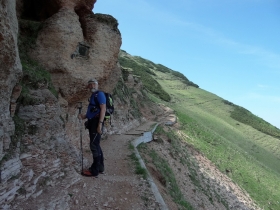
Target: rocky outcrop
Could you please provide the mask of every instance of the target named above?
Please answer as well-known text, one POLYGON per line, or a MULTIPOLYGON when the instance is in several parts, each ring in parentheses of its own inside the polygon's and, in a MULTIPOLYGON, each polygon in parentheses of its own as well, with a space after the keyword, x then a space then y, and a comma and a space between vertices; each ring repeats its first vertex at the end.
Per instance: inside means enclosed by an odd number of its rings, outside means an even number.
MULTIPOLYGON (((93 14, 92 10, 96 0, 48 0, 3 0, 0 5, 0 35, 1 51, 0 55, 1 69, 0 75, 1 99, 0 109, 1 113, 0 134, 0 209, 17 208, 19 203, 30 202, 30 198, 36 198, 41 195, 48 193, 48 189, 61 187, 60 193, 49 195, 50 200, 40 203, 41 208, 46 208, 50 205, 54 208, 63 206, 63 209, 67 209, 67 200, 69 196, 64 193, 64 189, 79 180, 79 172, 81 168, 80 137, 81 131, 85 149, 87 147, 88 135, 81 122, 77 118, 78 110, 75 103, 82 101, 84 105, 83 111, 89 95, 85 87, 89 78, 95 78, 99 80, 100 88, 111 93, 121 75, 121 70, 118 64, 118 55, 121 44, 121 35, 117 27, 117 21, 109 15, 93 14), (42 67, 51 74, 52 83, 58 93, 56 97, 47 79, 38 81, 32 86, 27 82, 38 72, 40 73, 42 67), (18 41, 18 18, 24 24, 18 41), (18 42, 20 43, 22 62, 19 58, 18 42), (22 63, 24 72, 22 77, 22 63), (36 31, 36 35, 31 34, 36 31)), ((38 208, 37 204, 33 204, 34 209, 38 208)), ((140 123, 136 120, 131 125, 140 123)), ((85 158, 84 165, 88 164, 85 158)))
POLYGON ((61 94, 61 96, 71 104, 83 99, 88 94, 85 90, 85 86, 90 78, 96 78, 99 82, 101 88, 111 92, 120 74, 120 69, 117 64, 118 62, 118 55, 121 44, 121 38, 120 33, 117 28, 117 23, 115 19, 107 15, 98 15, 83 13, 68 6, 63 7, 55 14, 46 20, 42 29, 39 33, 36 43, 36 48, 30 54, 32 58, 36 60, 51 73, 53 82, 56 88, 61 94))
MULTIPOLYGON (((147 98, 141 82, 138 77, 126 72, 127 78, 122 78, 122 71, 118 61, 118 57, 122 40, 117 21, 111 15, 93 14, 92 10, 95 0, 49 0, 15 0, 1 2, 1 18, 0 41, 2 46, 0 55, 1 67, 1 97, 5 100, 1 100, 0 149, 0 209, 16 209, 22 206, 27 206, 31 209, 69 209, 69 196, 66 189, 80 179, 81 161, 81 141, 84 151, 88 151, 88 131, 84 129, 83 122, 78 120, 77 102, 82 102, 82 112, 85 113, 90 94, 86 89, 87 81, 91 78, 96 78, 99 82, 100 89, 113 94, 115 101, 115 111, 110 124, 107 120, 104 132, 104 136, 116 133, 120 134, 137 126, 151 116, 151 108, 156 109, 152 104, 144 103, 147 98), (140 103, 144 105, 145 111, 141 112, 140 103), (18 21, 20 31, 18 35, 18 21)), ((84 158, 83 163, 85 168, 90 166, 90 161, 84 158)))
POLYGON ((11 136, 14 132, 14 124, 12 120, 12 114, 10 110, 10 105, 12 100, 13 106, 19 94, 13 94, 13 90, 17 93, 18 88, 13 89, 17 83, 19 78, 21 75, 21 65, 18 52, 17 43, 18 23, 16 15, 15 4, 16 4, 15 0, 2 0, 0 6, 0 47, 0 69, 1 67, 0 76, 0 96, 1 100, 0 109, 0 160, 4 157, 5 153, 4 150, 9 149, 9 145, 11 141, 11 136))
MULTIPOLYGON (((2 203, 4 199, 9 203, 14 197, 16 192, 19 188, 19 186, 9 188, 8 186, 6 189, 2 183, 3 178, 5 180, 10 177, 18 175, 22 166, 18 155, 11 158, 8 157, 7 152, 10 148, 11 141, 11 137, 14 133, 15 126, 12 117, 14 110, 11 113, 10 107, 14 108, 15 102, 19 94, 17 93, 20 88, 14 88, 17 83, 19 78, 21 75, 21 65, 17 45, 17 39, 18 27, 16 15, 15 4, 16 4, 15 0, 2 0, 0 6, 0 66, 1 69, 0 74, 0 96, 1 100, 0 107, 0 161, 1 171, 0 199, 0 203, 2 203), (8 160, 5 164, 3 159, 8 160)), ((14 184, 10 183, 10 186, 14 184)))
MULTIPOLYGON (((84 151, 88 149, 88 134, 83 125, 77 118, 78 110, 76 106, 77 102, 81 101, 83 105, 82 111, 85 112, 90 94, 85 88, 89 78, 98 78, 100 89, 112 93, 116 87, 115 100, 115 111, 111 124, 107 123, 105 130, 106 135, 124 132, 138 125, 145 120, 141 115, 138 105, 144 97, 141 91, 142 83, 135 77, 130 74, 126 86, 125 81, 121 79, 121 69, 118 63, 118 56, 121 44, 121 35, 118 29, 118 22, 110 15, 93 14, 91 10, 95 1, 47 1, 17 0, 17 9, 14 1, 5 1, 1 10, 1 32, 0 40, 2 45, 1 52, 1 61, 5 64, 4 69, 1 73, 1 97, 6 100, 1 102, 0 153, 1 157, 0 178, 0 208, 7 209, 26 205, 33 209, 43 208, 52 209, 68 209, 68 203, 69 197, 65 190, 80 179, 81 159, 80 143, 82 139, 84 151), (17 15, 20 20, 20 34, 18 35, 17 15), (51 74, 51 82, 47 77, 42 68, 51 74), (17 42, 19 42, 21 60, 19 60, 17 42), (131 97, 129 89, 138 89, 131 97), (52 90, 50 82, 54 84, 57 94, 52 90), (23 75, 21 78, 21 61, 23 63, 23 75), (39 204, 34 202, 37 198, 43 200, 39 204), (31 81, 38 74, 41 79, 31 81), (14 122, 11 118, 15 113, 14 122)), ((84 158, 84 166, 88 167, 90 163, 84 158)))

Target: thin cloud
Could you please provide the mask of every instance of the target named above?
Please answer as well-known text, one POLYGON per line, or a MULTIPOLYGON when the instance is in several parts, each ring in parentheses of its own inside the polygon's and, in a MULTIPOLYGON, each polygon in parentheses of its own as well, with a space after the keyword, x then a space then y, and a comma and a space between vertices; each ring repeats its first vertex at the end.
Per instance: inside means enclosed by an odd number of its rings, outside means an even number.
POLYGON ((241 45, 243 49, 239 52, 242 54, 244 54, 256 56, 263 60, 262 61, 266 63, 268 67, 279 69, 280 71, 280 55, 266 50, 255 46, 241 45))
POLYGON ((246 95, 245 98, 251 100, 251 99, 255 99, 268 102, 269 103, 279 103, 280 106, 280 97, 278 96, 264 95, 257 93, 250 93, 246 95))
MULTIPOLYGON (((260 62, 269 68, 271 68, 270 71, 274 71, 274 73, 280 73, 280 54, 275 53, 262 48, 258 46, 249 45, 230 38, 224 36, 222 32, 198 23, 190 21, 186 21, 174 14, 169 11, 165 11, 155 7, 148 1, 143 0, 139 1, 140 0, 129 3, 130 7, 137 7, 137 12, 138 16, 150 18, 151 25, 153 21, 157 23, 161 22, 164 25, 168 25, 173 27, 177 25, 180 29, 185 28, 187 32, 190 30, 200 34, 206 40, 209 42, 215 43, 221 46, 227 47, 237 52, 237 53, 249 56, 253 56, 257 62, 260 62)), ((255 0, 246 0, 249 1, 257 1, 255 0)))
POLYGON ((261 89, 270 89, 271 87, 267 85, 258 84, 257 87, 261 89))
POLYGON ((173 16, 169 15, 168 20, 168 22, 182 26, 194 31, 198 32, 203 35, 204 35, 206 39, 223 46, 226 46, 232 49, 234 49, 237 53, 246 55, 253 56, 264 64, 270 68, 276 69, 276 72, 280 73, 280 54, 275 53, 267 50, 260 47, 246 44, 236 41, 226 37, 220 32, 216 30, 197 23, 185 21, 173 16))

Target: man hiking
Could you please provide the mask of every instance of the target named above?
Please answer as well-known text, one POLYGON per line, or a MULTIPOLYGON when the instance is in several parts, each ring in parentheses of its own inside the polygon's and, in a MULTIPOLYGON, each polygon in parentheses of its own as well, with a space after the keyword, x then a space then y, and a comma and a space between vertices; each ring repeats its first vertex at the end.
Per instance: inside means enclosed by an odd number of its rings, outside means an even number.
POLYGON ((85 115, 81 114, 79 116, 80 119, 88 119, 88 125, 90 141, 90 147, 93 157, 93 162, 91 166, 88 170, 83 170, 82 175, 88 176, 92 176, 97 178, 98 174, 104 172, 104 162, 103 153, 100 144, 101 137, 103 130, 104 120, 106 109, 106 98, 104 92, 98 90, 98 83, 96 79, 92 79, 88 81, 87 88, 91 91, 92 95, 89 99, 89 104, 85 115))

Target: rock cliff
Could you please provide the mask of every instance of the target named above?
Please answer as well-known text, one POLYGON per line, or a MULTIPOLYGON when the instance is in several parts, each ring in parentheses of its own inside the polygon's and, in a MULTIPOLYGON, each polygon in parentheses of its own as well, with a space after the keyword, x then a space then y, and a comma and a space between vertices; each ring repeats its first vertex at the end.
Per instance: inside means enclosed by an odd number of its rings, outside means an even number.
POLYGON ((10 112, 10 104, 14 110, 14 105, 17 98, 18 89, 16 85, 21 74, 21 65, 17 45, 18 23, 16 16, 15 5, 15 1, 3 0, 5 1, 1 1, 0 14, 0 42, 1 46, 0 51, 0 60, 1 64, 0 79, 1 86, 0 95, 1 99, 0 110, 1 115, 0 130, 0 159, 4 158, 3 157, 3 149, 9 149, 10 140, 10 136, 14 131, 14 124, 12 118, 13 113, 10 112))
MULTIPOLYGON (((81 101, 85 112, 89 95, 85 87, 89 78, 97 78, 101 90, 114 93, 116 109, 113 120, 114 127, 109 125, 105 128, 106 134, 121 133, 140 123, 144 119, 137 107, 136 101, 146 97, 139 91, 133 94, 133 98, 128 97, 132 87, 141 89, 141 83, 124 69, 119 66, 118 57, 121 44, 121 35, 118 29, 118 21, 109 15, 95 14, 92 11, 96 0, 50 0, 2 0, 0 6, 0 35, 1 51, 0 56, 1 68, 0 75, 1 99, 0 108, 1 112, 0 133, 0 209, 18 208, 19 204, 36 198, 47 191, 49 187, 67 188, 79 180, 80 163, 81 159, 80 146, 80 131, 82 131, 82 138, 86 143, 88 139, 87 132, 77 118, 78 111, 76 102, 81 101), (128 75, 124 79, 123 74, 128 75)), ((60 208, 67 209, 68 196, 61 191, 53 201, 60 208)), ((87 165, 89 161, 85 159, 83 164, 87 165)), ((40 203, 46 208, 49 204, 40 203)), ((87 144, 83 143, 84 148, 87 148, 87 144)))

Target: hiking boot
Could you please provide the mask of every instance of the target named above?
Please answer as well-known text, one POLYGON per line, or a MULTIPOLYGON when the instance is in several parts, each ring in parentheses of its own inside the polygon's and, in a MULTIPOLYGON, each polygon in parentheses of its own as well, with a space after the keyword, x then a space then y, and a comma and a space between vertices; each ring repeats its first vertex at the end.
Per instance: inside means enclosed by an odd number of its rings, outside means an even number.
MULTIPOLYGON (((99 170, 99 174, 105 174, 104 170, 104 166, 102 171, 102 169, 99 170)), ((91 167, 87 169, 89 170, 87 171, 91 171, 91 167)))
POLYGON ((98 176, 94 176, 90 171, 91 170, 83 170, 81 174, 84 176, 93 177, 98 178, 98 176))
POLYGON ((92 172, 91 174, 90 170, 83 170, 82 173, 82 175, 87 176, 92 176, 92 172))

